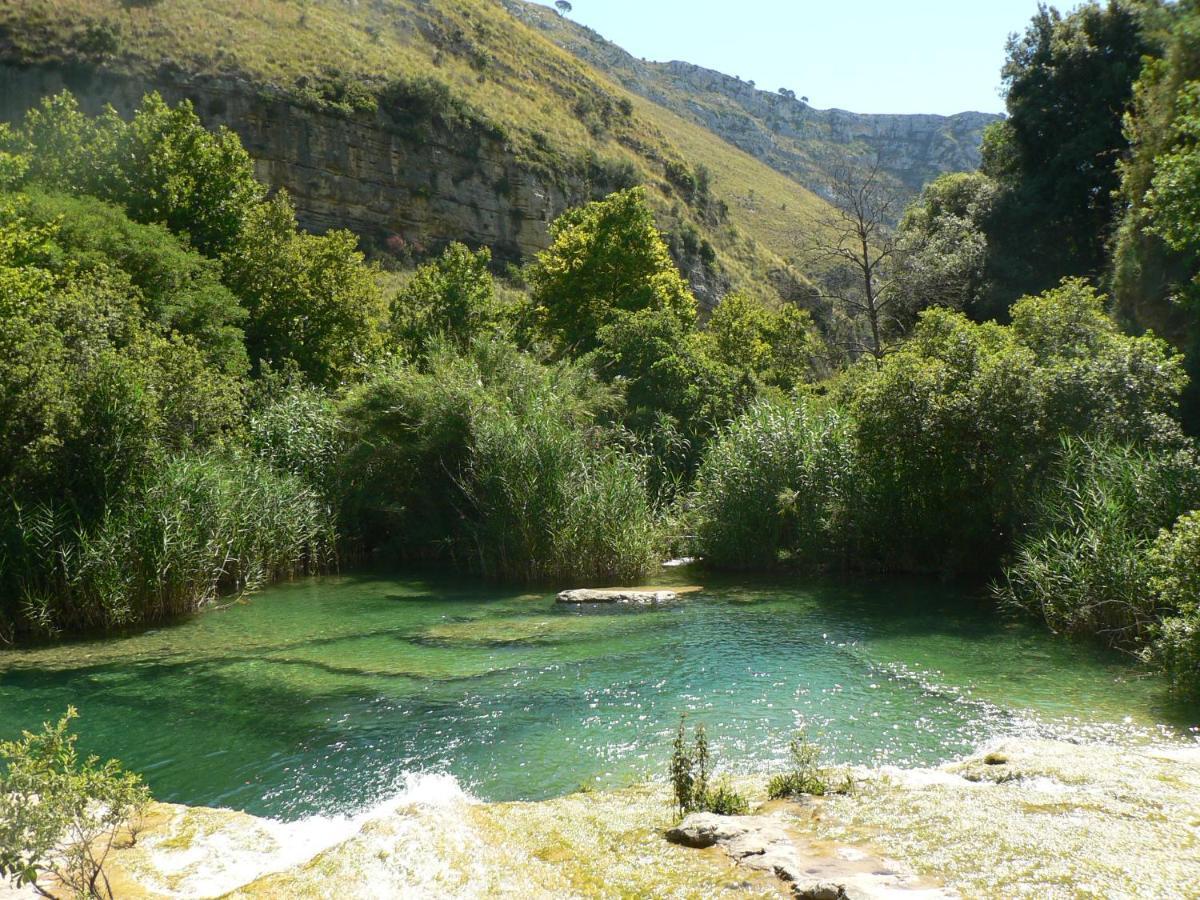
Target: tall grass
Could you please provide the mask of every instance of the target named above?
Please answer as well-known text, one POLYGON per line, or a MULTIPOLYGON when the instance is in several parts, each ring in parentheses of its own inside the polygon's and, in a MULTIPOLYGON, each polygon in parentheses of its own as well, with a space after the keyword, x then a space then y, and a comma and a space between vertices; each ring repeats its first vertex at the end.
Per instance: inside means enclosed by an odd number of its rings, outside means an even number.
POLYGON ((10 631, 52 635, 64 630, 107 629, 161 621, 193 611, 225 594, 249 592, 280 578, 317 570, 332 563, 335 542, 332 516, 324 500, 296 476, 279 473, 260 460, 203 454, 170 458, 141 485, 92 524, 85 525, 68 510, 43 503, 27 508, 11 506, 3 523, 3 604, 0 609, 10 631))
POLYGON ((817 566, 837 560, 851 543, 852 506, 860 486, 856 470, 851 424, 845 413, 836 408, 818 408, 813 402, 760 403, 726 429, 710 447, 699 471, 686 518, 693 530, 695 549, 713 566, 741 569, 767 567, 786 561, 817 566))
POLYGON ((425 361, 386 368, 347 397, 341 411, 350 434, 341 472, 345 490, 342 519, 358 544, 401 558, 449 561, 491 577, 526 582, 628 579, 645 573, 657 550, 659 527, 646 487, 641 459, 620 448, 616 435, 596 424, 613 400, 585 367, 568 363, 545 365, 502 340, 483 339, 463 354, 448 346, 435 349, 425 361))
POLYGON ((584 433, 561 420, 552 407, 536 405, 527 410, 484 413, 477 420, 464 487, 476 514, 467 529, 480 571, 492 577, 529 582, 632 579, 643 575, 652 564, 659 531, 648 497, 641 462, 621 450, 593 445, 584 433))
POLYGON ((1191 448, 1168 453, 1157 453, 1101 440, 1065 439, 1054 472, 1037 496, 1033 526, 1018 543, 1015 555, 994 591, 1001 602, 1039 615, 1056 631, 1102 635, 1112 645, 1130 647, 1139 644, 1157 623, 1163 611, 1151 584, 1153 569, 1148 555, 1161 529, 1170 526, 1182 513, 1200 504, 1200 463, 1191 448))

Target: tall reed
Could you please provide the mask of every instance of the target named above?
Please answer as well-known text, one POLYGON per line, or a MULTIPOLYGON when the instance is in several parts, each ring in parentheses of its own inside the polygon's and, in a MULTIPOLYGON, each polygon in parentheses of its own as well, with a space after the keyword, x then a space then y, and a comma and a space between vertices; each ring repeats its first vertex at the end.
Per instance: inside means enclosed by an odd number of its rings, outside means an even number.
POLYGON ((50 634, 69 629, 108 629, 161 621, 195 610, 225 594, 251 592, 274 580, 323 568, 334 562, 334 521, 325 501, 299 478, 272 470, 266 463, 247 457, 223 457, 211 453, 171 458, 93 524, 83 525, 70 511, 43 503, 28 508, 12 505, 4 521, 4 598, 2 610, 10 631, 50 634))

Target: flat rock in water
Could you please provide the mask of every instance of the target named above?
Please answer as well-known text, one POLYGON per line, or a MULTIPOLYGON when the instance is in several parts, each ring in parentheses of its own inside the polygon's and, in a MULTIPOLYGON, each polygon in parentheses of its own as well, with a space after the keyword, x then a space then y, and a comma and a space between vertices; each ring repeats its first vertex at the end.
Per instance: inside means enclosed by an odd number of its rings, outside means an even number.
POLYGON ((675 601, 678 596, 677 592, 666 590, 597 589, 577 589, 564 591, 557 595, 557 602, 571 604, 601 603, 650 604, 675 601))

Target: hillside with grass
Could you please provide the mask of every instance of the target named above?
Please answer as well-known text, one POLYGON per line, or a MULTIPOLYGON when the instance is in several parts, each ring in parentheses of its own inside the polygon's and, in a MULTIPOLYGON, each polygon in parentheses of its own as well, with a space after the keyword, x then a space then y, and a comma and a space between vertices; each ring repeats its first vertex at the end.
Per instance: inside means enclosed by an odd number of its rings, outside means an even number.
POLYGON ((790 261, 800 236, 825 210, 825 203, 802 185, 725 142, 712 132, 624 89, 488 0, 384 0, 367 4, 322 0, 252 0, 234 5, 216 0, 17 0, 0 8, 0 119, 14 120, 44 95, 69 87, 91 113, 111 102, 125 115, 153 88, 172 101, 190 99, 207 125, 226 125, 239 134, 267 184, 290 191, 301 223, 315 231, 349 225, 375 251, 420 258, 457 239, 491 246, 499 260, 519 261, 547 244, 548 223, 568 207, 635 184, 643 184, 676 258, 703 302, 711 303, 734 287, 762 296, 802 296, 805 280, 790 261))

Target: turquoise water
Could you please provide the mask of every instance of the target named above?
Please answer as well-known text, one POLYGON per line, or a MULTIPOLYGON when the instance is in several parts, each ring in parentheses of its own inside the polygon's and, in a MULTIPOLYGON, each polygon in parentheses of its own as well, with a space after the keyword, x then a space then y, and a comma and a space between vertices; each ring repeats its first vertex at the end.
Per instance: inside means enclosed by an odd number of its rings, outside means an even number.
POLYGON ((734 770, 767 770, 781 758, 790 732, 803 721, 836 762, 925 766, 961 755, 990 737, 1020 732, 1121 740, 1143 736, 1189 739, 1200 713, 1170 706, 1160 681, 1147 677, 1121 657, 1047 635, 1032 626, 1003 622, 966 593, 931 583, 729 580, 681 570, 657 582, 706 585, 679 603, 652 608, 563 608, 548 594, 524 594, 471 582, 371 575, 329 577, 289 584, 168 628, 122 638, 0 653, 0 736, 8 737, 76 705, 82 747, 142 772, 159 800, 228 807, 290 819, 314 813, 355 812, 396 793, 410 772, 449 772, 484 800, 539 799, 590 785, 611 786, 662 774, 680 712, 707 725, 720 761, 734 770))

